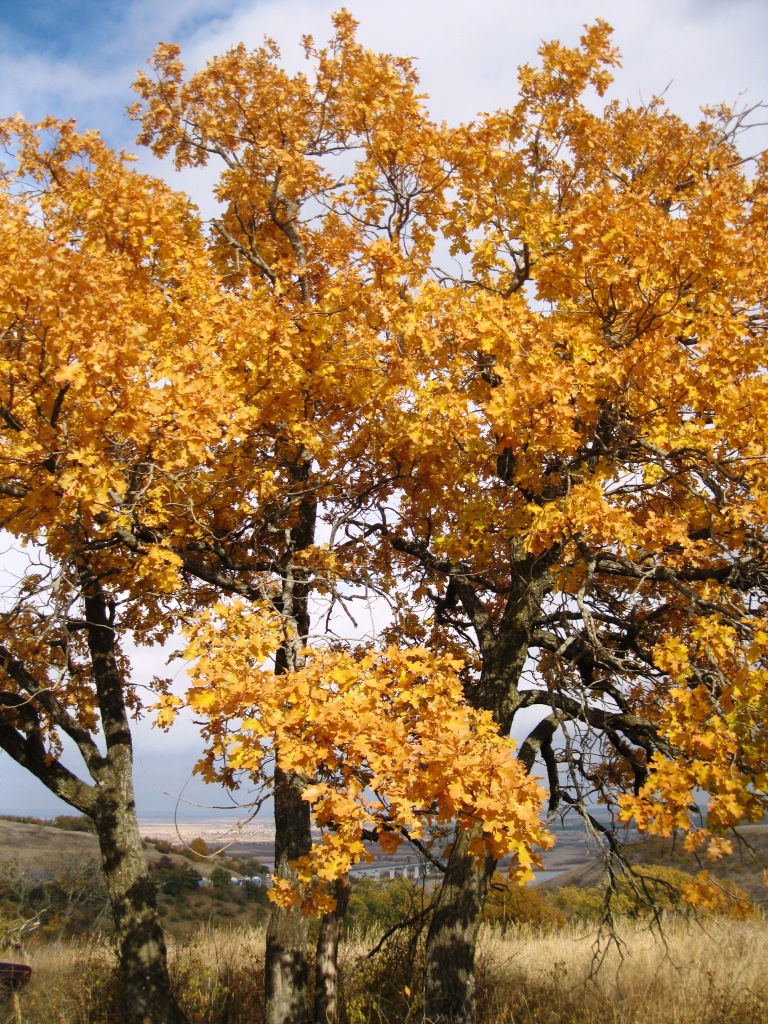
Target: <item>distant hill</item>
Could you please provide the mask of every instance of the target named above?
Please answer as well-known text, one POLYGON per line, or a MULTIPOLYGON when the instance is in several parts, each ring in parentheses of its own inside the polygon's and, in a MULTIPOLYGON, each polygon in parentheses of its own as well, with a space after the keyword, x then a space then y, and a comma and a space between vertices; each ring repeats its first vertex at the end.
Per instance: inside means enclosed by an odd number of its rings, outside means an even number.
MULTIPOLYGON (((637 865, 659 864, 673 867, 694 874, 703 868, 709 868, 716 877, 736 883, 757 905, 768 906, 768 886, 765 881, 765 873, 768 869, 768 824, 742 826, 738 830, 739 840, 733 838, 734 852, 713 864, 684 850, 682 836, 671 839, 649 837, 623 846, 624 853, 630 863, 637 865)), ((0 818, 0 862, 14 859, 33 872, 52 873, 68 861, 98 859, 99 851, 95 835, 43 825, 23 823, 0 818)), ((586 888, 600 884, 605 878, 604 857, 600 854, 589 855, 583 842, 571 848, 566 841, 560 851, 563 865, 578 863, 552 878, 540 883, 542 888, 554 889, 569 885, 586 888)), ((190 861, 176 854, 164 854, 145 841, 144 850, 149 864, 167 856, 180 865, 188 865, 190 861)), ((196 861, 194 867, 201 875, 208 876, 217 865, 217 861, 196 861)))
MULTIPOLYGON (((94 834, 80 831, 70 831, 46 825, 31 824, 0 818, 0 862, 13 860, 34 873, 48 874, 54 873, 66 863, 76 861, 99 860, 98 840, 94 834)), ((161 852, 145 841, 142 846, 149 864, 167 857, 181 865, 189 865, 189 860, 177 854, 161 852)), ((194 867, 202 876, 208 876, 217 865, 217 861, 200 860, 194 863, 194 867)))
MULTIPOLYGON (((768 824, 741 826, 737 831, 739 839, 731 835, 734 852, 711 864, 705 856, 685 852, 682 835, 669 839, 650 836, 624 846, 623 852, 629 863, 639 866, 652 864, 669 866, 694 874, 703 869, 709 869, 712 875, 724 881, 732 881, 748 894, 755 904, 768 907, 768 886, 765 881, 768 868, 768 824)), ((592 857, 585 863, 565 871, 555 877, 541 883, 543 889, 556 889, 568 885, 584 888, 594 887, 607 879, 604 857, 599 854, 592 857)))

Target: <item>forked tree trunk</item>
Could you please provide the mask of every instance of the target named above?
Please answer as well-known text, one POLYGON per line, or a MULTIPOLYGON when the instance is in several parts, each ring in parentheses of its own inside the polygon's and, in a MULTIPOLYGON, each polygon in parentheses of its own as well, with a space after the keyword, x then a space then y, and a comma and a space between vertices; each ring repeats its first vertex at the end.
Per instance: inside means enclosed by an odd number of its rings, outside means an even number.
POLYGON ((94 815, 99 840, 103 868, 118 941, 123 1015, 133 1024, 186 1024, 186 1019, 173 996, 168 973, 164 935, 158 919, 154 884, 149 877, 136 818, 130 769, 120 765, 110 765, 105 771, 94 815))
POLYGON ((338 953, 341 930, 349 899, 350 885, 348 878, 344 877, 334 884, 333 893, 336 899, 336 907, 334 911, 324 915, 321 921, 316 950, 314 1020, 314 1024, 336 1024, 338 1017, 338 953))
POLYGON ((475 979, 474 966, 477 937, 488 887, 497 862, 488 856, 480 861, 468 852, 473 832, 458 832, 455 840, 428 933, 426 948, 424 1016, 432 1024, 474 1024, 476 1017, 475 979))
MULTIPOLYGON (((268 922, 266 944, 265 975, 266 1024, 305 1024, 307 1016, 308 980, 308 921, 298 908, 285 909, 273 906, 268 922)), ((274 780, 275 847, 275 874, 289 879, 295 877, 290 866, 291 861, 308 854, 311 844, 309 804, 301 798, 301 780, 276 766, 274 780)))
MULTIPOLYGON (((425 975, 425 1018, 432 1024, 476 1024, 476 1004, 474 964, 477 938, 489 885, 497 862, 486 855, 479 859, 468 853, 472 839, 482 833, 479 823, 475 829, 457 833, 427 937, 425 975)), ((467 691, 472 707, 492 712, 500 735, 509 736, 515 713, 520 704, 519 681, 530 650, 533 626, 550 583, 546 560, 541 559, 537 569, 535 558, 525 551, 521 539, 510 543, 510 551, 515 561, 512 567, 511 588, 503 614, 495 626, 468 577, 453 575, 451 581, 476 632, 482 654, 482 669, 478 685, 467 691)))

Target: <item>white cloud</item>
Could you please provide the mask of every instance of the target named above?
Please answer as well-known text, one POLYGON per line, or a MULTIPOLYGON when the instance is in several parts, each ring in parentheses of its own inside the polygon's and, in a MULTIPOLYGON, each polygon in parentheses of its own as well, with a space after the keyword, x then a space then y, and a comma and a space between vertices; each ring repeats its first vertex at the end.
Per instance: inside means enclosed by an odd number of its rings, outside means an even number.
MULTIPOLYGON (((371 48, 417 57, 425 87, 432 97, 435 115, 454 121, 472 117, 477 111, 506 105, 514 92, 518 64, 533 60, 541 39, 559 38, 564 44, 575 44, 583 25, 601 16, 614 25, 616 42, 624 55, 624 68, 618 75, 618 94, 633 100, 662 90, 672 80, 671 99, 682 114, 694 116, 700 104, 731 100, 747 87, 757 98, 768 95, 768 75, 762 53, 768 29, 768 6, 760 0, 706 4, 706 12, 689 0, 639 0, 631 5, 622 0, 547 0, 534 6, 523 0, 391 0, 386 5, 374 0, 352 0, 347 5, 360 22, 360 39, 371 48)), ((285 59, 298 68, 301 63, 298 38, 307 31, 320 42, 330 35, 330 15, 340 4, 324 0, 272 0, 235 14, 229 20, 193 33, 184 49, 190 64, 199 66, 205 58, 241 40, 256 47, 266 33, 283 45, 285 59)))
MULTIPOLYGON (((746 89, 752 101, 768 96, 768 69, 763 52, 768 32, 768 5, 762 0, 635 0, 545 0, 534 6, 523 0, 403 0, 348 0, 347 5, 360 22, 360 39, 371 48, 415 56, 435 115, 453 121, 471 118, 476 112, 508 104, 514 95, 518 64, 533 60, 540 40, 556 38, 573 45, 584 23, 603 17, 614 25, 616 42, 624 56, 624 67, 617 77, 616 95, 634 102, 672 84, 667 97, 675 110, 694 118, 701 103, 730 102, 746 89)), ((187 66, 195 67, 241 40, 255 48, 267 34, 280 42, 287 65, 297 69, 304 65, 299 38, 309 32, 320 43, 331 34, 331 13, 342 4, 337 0, 263 0, 259 3, 176 0, 162 5, 153 0, 133 0, 126 11, 120 38, 77 60, 50 62, 38 56, 15 55, 5 47, 0 94, 0 109, 10 113, 18 109, 35 118, 47 110, 60 116, 101 114, 107 135, 127 141, 134 133, 123 112, 131 100, 130 83, 159 40, 181 42, 187 66)))

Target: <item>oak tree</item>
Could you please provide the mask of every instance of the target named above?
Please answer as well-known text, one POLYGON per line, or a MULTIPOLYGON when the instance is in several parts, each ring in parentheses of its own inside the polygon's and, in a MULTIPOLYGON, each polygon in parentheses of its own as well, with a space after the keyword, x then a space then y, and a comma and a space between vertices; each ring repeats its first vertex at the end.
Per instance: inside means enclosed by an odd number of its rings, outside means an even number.
POLYGON ((8 545, 0 620, 0 746, 58 796, 94 821, 117 935, 126 1012, 135 1021, 184 1021, 169 988, 164 942, 137 825, 133 789, 130 720, 144 709, 146 684, 132 678, 122 642, 127 633, 139 644, 163 643, 172 629, 171 595, 176 588, 175 555, 159 546, 138 561, 122 541, 126 495, 164 509, 168 482, 183 466, 188 454, 217 436, 224 394, 196 371, 216 331, 217 313, 200 226, 188 201, 157 180, 136 173, 125 158, 110 151, 95 134, 77 135, 72 124, 48 121, 34 127, 17 118, 0 124, 0 134, 7 156, 0 178, 0 257, 3 283, 0 292, 0 514, 8 545), (82 757, 82 771, 67 767, 65 739, 82 757), (151 451, 153 479, 143 472, 151 451))
MULTIPOLYGON (((131 810, 128 712, 141 706, 117 647, 121 630, 152 643, 185 626, 194 676, 189 696, 211 741, 204 770, 232 783, 274 764, 277 894, 289 908, 271 916, 267 956, 268 1020, 301 1021, 306 1013, 306 928, 300 906, 331 912, 333 891, 372 829, 386 845, 404 838, 424 845, 430 824, 457 826, 428 936, 424 1013, 432 1020, 474 1020, 474 946, 489 881, 504 852, 522 872, 545 838, 537 813, 539 789, 530 772, 546 773, 551 803, 589 811, 594 800, 657 831, 689 826, 692 794, 707 790, 711 830, 765 811, 765 423, 766 157, 745 163, 736 146, 749 117, 721 107, 688 126, 656 100, 636 108, 600 102, 617 58, 604 22, 587 28, 577 48, 543 45, 537 67, 523 67, 515 105, 450 129, 429 119, 412 62, 364 50, 345 11, 327 48, 304 41, 311 75, 286 73, 275 45, 234 49, 187 77, 177 47, 163 44, 138 82, 140 141, 183 167, 219 161, 218 212, 205 235, 184 198, 133 172, 95 139, 52 124, 53 144, 19 122, 3 129, 20 153, 18 171, 4 174, 2 243, 8 283, 3 294, 3 513, 5 526, 46 561, 17 591, 4 617, 3 746, 108 831, 113 815, 131 810), (319 620, 320 601, 350 614, 373 594, 388 613, 380 638, 338 637, 319 620), (92 787, 62 771, 55 729, 78 742, 97 785, 120 758, 119 783, 92 787), (535 715, 514 758, 507 737, 535 715), (94 745, 98 712, 108 754, 94 745), (323 828, 320 844, 311 843, 310 816, 323 828)), ((724 841, 697 828, 689 841, 719 851, 724 841)), ((161 716, 171 716, 177 699, 156 682, 161 716)))
MULTIPOLYGON (((260 408, 260 446, 234 438, 216 452, 217 520, 201 553, 211 573, 224 582, 223 591, 243 597, 256 608, 266 599, 280 616, 282 639, 274 661, 278 676, 303 671, 310 628, 309 597, 313 587, 338 597, 340 578, 362 583, 357 567, 332 565, 317 538, 318 515, 343 527, 327 509, 335 496, 348 489, 367 467, 377 416, 387 404, 391 383, 379 353, 381 320, 397 302, 403 265, 416 285, 426 268, 446 177, 439 131, 424 114, 410 61, 367 52, 356 42, 354 20, 344 12, 335 18, 336 33, 328 48, 304 40, 315 77, 287 74, 271 41, 252 54, 240 45, 185 80, 177 46, 159 46, 152 61, 154 76, 142 75, 136 84, 143 101, 133 112, 143 123, 139 139, 160 156, 173 152, 177 167, 218 161, 222 171, 215 191, 222 213, 212 221, 210 253, 228 288, 247 308, 255 296, 270 295, 286 326, 278 347, 265 345, 257 332, 238 392, 247 406, 260 408), (415 216, 420 218, 420 241, 397 242, 415 216), (266 485, 257 491, 249 485, 256 464, 266 485), (397 195, 397 210, 386 199, 391 193, 397 195)), ((267 933, 267 1012, 269 1021, 302 1019, 306 994, 306 922, 298 911, 273 913, 267 933)), ((289 878, 296 876, 291 864, 310 853, 309 804, 300 794, 307 781, 283 767, 278 756, 274 774, 277 874, 289 878)), ((144 525, 137 515, 135 537, 145 537, 144 525)))
MULTIPOLYGON (((397 600, 386 640, 459 660, 467 707, 490 713, 502 737, 534 709, 540 719, 521 744, 520 758, 529 771, 539 758, 548 776, 552 812, 562 803, 587 810, 594 799, 656 828, 684 827, 694 787, 710 791, 710 825, 721 828, 765 809, 762 649, 765 572, 764 405, 766 258, 766 158, 746 164, 736 147, 749 115, 718 107, 689 126, 656 99, 635 109, 613 102, 596 111, 617 58, 604 22, 588 28, 577 48, 545 44, 538 67, 523 67, 517 104, 452 130, 432 124, 415 104, 412 67, 383 123, 377 99, 386 93, 341 15, 333 48, 317 56, 324 140, 292 137, 313 87, 301 77, 273 85, 274 49, 250 56, 240 47, 185 83, 175 50, 156 55, 157 82, 142 78, 144 140, 184 165, 217 156, 226 162, 219 194, 229 205, 217 233, 230 261, 247 254, 248 273, 267 277, 277 217, 303 244, 306 263, 294 262, 294 291, 315 301, 333 275, 358 274, 353 309, 379 371, 361 357, 353 373, 369 374, 359 417, 348 422, 364 440, 340 486, 326 486, 317 512, 327 518, 337 578, 361 578, 397 600), (326 170, 332 156, 352 148, 357 158, 334 175, 326 170), (253 166, 256 138, 273 163, 253 166), (461 269, 448 273, 443 245, 461 269), (354 89, 355 103, 341 103, 346 84, 354 89), (328 67, 340 73, 329 89, 328 67)), ((426 1010, 431 1019, 472 1020, 474 940, 495 855, 476 856, 483 823, 457 833, 428 940, 426 1010)), ((244 733, 258 745, 264 726, 247 723, 238 733, 233 763, 243 763, 244 733)), ((310 787, 305 794, 322 818, 326 790, 310 787)), ((327 460, 325 438, 310 449, 318 464, 327 460)))
MULTIPOLYGON (((503 735, 531 708, 542 718, 520 747, 524 763, 540 757, 547 771, 552 812, 560 802, 587 808, 594 799, 659 830, 687 826, 696 787, 709 792, 708 823, 717 829, 762 816, 766 805, 762 688, 765 593, 765 497, 766 157, 745 164, 735 144, 746 117, 719 108, 689 127, 655 100, 635 110, 613 102, 597 113, 583 95, 589 87, 602 95, 614 56, 605 24, 588 29, 578 49, 544 45, 539 68, 522 68, 517 106, 482 118, 459 133, 465 154, 452 180, 457 193, 443 229, 466 268, 461 276, 423 287, 402 330, 403 357, 422 370, 400 401, 383 448, 397 463, 400 480, 396 511, 369 506, 358 518, 361 533, 377 522, 381 571, 412 584, 401 615, 402 632, 434 650, 461 643, 478 668, 464 691, 471 705, 491 711, 503 735), (413 602, 421 599, 424 615, 414 623, 413 602)), ((471 1020, 472 933, 493 864, 479 865, 456 843, 428 941, 426 996, 429 1017, 471 1020)))

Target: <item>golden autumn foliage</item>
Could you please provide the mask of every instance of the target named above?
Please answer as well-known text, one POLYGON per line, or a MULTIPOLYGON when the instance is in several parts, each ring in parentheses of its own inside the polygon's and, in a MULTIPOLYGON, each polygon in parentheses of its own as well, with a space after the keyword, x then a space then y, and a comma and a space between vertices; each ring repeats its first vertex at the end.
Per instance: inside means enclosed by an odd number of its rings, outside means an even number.
MULTIPOLYGON (((187 75, 178 46, 163 44, 136 83, 139 141, 181 168, 218 164, 217 215, 204 227, 187 200, 68 124, 4 122, 1 136, 12 156, 0 189, 2 473, 0 515, 19 541, 42 545, 55 572, 29 585, 1 624, 11 656, 57 674, 62 701, 85 728, 94 728, 97 709, 74 623, 81 564, 100 579, 118 631, 152 643, 185 626, 194 676, 188 696, 210 743, 204 774, 235 784, 240 771, 261 779, 274 763, 300 781, 324 839, 296 867, 300 888, 281 883, 286 900, 327 907, 314 879, 328 881, 365 855, 362 833, 372 827, 387 844, 454 819, 474 836, 467 856, 515 854, 522 872, 545 844, 533 764, 547 773, 551 806, 600 802, 658 832, 691 827, 690 803, 705 790, 713 831, 766 811, 766 672, 768 157, 744 162, 737 145, 749 116, 720 107, 689 126, 656 99, 637 107, 600 102, 618 58, 605 22, 588 27, 577 47, 545 44, 537 65, 522 67, 514 105, 456 127, 432 122, 411 60, 364 50, 351 15, 340 12, 327 47, 305 40, 308 74, 286 73, 273 42, 250 53, 242 44, 187 75), (380 624, 361 640, 354 604, 373 601, 380 624), (339 636, 331 613, 353 619, 352 637, 339 636), (506 736, 528 722, 515 759, 506 736), (40 608, 57 595, 39 643, 40 608)), ((158 713, 168 725, 181 698, 166 693, 158 713)))
POLYGON ((532 878, 531 865, 539 862, 531 846, 547 847, 553 842, 539 819, 543 792, 514 756, 511 741, 500 736, 490 713, 468 707, 457 672, 462 666, 448 656, 436 656, 421 648, 391 648, 357 657, 352 654, 305 650, 306 666, 292 673, 276 675, 264 660, 281 644, 275 613, 265 609, 261 616, 266 635, 260 636, 254 612, 239 602, 218 606, 193 625, 187 655, 193 662, 193 684, 186 702, 205 722, 210 754, 207 769, 214 778, 214 757, 222 758, 229 772, 244 771, 257 778, 273 757, 303 780, 303 798, 312 804, 312 816, 323 832, 309 854, 295 863, 301 888, 278 878, 270 896, 277 901, 302 902, 305 909, 325 909, 330 899, 318 885, 344 875, 355 862, 372 859, 362 840, 375 835, 383 849, 393 853, 406 837, 431 843, 434 825, 468 827, 481 822, 476 849, 499 859, 513 853, 515 878, 522 882, 532 878))
MULTIPOLYGON (((755 656, 763 619, 755 610, 763 582, 766 223, 765 158, 746 171, 734 144, 744 120, 721 108, 688 126, 657 101, 634 109, 612 102, 596 113, 587 90, 604 95, 616 58, 605 23, 589 28, 577 49, 546 45, 539 66, 522 69, 517 104, 457 128, 433 125, 417 102, 412 64, 376 59, 359 48, 350 17, 340 14, 330 49, 307 48, 317 78, 285 77, 272 45, 250 55, 239 47, 185 81, 178 52, 162 48, 153 60, 157 79, 140 78, 142 139, 183 164, 224 158, 218 193, 228 213, 214 225, 218 252, 296 306, 324 307, 329 269, 356 288, 355 303, 330 322, 337 333, 362 311, 374 364, 363 358, 334 381, 340 396, 365 381, 366 394, 346 428, 365 447, 346 451, 344 487, 329 486, 327 444, 310 447, 320 471, 313 482, 338 555, 332 574, 349 581, 361 570, 401 603, 387 637, 392 643, 423 644, 463 660, 466 700, 492 712, 503 734, 524 707, 539 706, 546 718, 522 753, 545 753, 554 802, 587 789, 613 806, 617 791, 665 792, 679 827, 695 785, 712 793, 711 824, 720 827, 759 813, 766 796, 758 751, 762 718, 752 687, 722 690, 734 665, 709 673, 713 636, 730 628, 737 646, 755 656), (702 662, 682 688, 663 651, 670 636, 702 662), (712 704, 745 693, 740 729, 713 730, 712 704), (333 175, 327 170, 339 150, 355 154, 354 170, 333 175), (460 261, 457 277, 439 269, 443 245, 460 261), (520 675, 529 658, 538 667, 524 687, 520 675), (585 748, 582 761, 571 757, 573 741, 585 748), (571 725, 575 739, 552 747, 571 725), (352 110, 346 98, 355 92, 364 100, 352 110), (744 771, 734 779, 732 765, 738 754, 744 771), (274 134, 289 107, 288 130, 274 134)), ((313 404, 318 423, 329 410, 313 404)), ((316 578, 328 580, 327 557, 316 578)))

